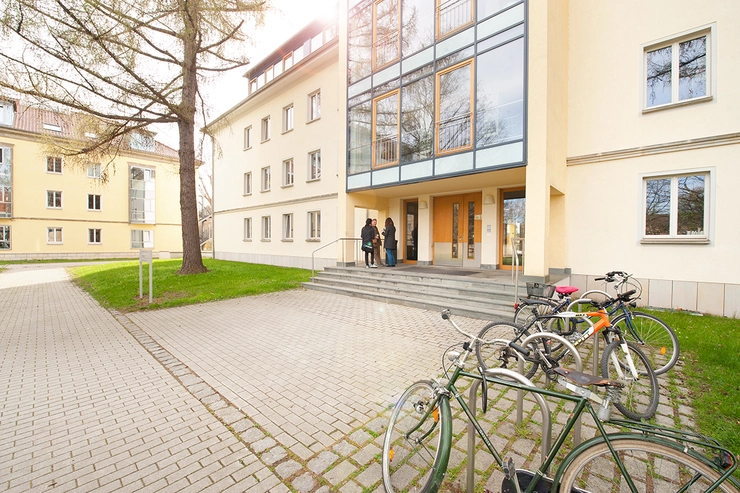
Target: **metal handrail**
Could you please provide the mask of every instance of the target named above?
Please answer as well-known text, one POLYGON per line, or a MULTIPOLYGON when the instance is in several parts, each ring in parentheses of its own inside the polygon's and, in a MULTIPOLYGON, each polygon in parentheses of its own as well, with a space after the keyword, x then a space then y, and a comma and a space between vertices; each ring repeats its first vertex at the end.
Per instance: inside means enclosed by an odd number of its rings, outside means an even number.
MULTIPOLYGON (((311 256, 312 260, 312 271, 311 282, 314 282, 315 272, 315 253, 319 251, 340 241, 346 242, 347 241, 362 241, 362 238, 347 237, 349 238, 339 238, 318 248, 313 251, 311 256)), ((345 257, 345 249, 344 245, 347 243, 343 243, 342 254, 342 262, 344 265, 345 257)))
POLYGON ((518 251, 516 247, 518 243, 522 244, 522 254, 523 252, 523 246, 524 238, 511 237, 512 255, 512 277, 514 282, 515 290, 515 303, 517 303, 519 299, 518 293, 519 281, 518 283, 519 273, 519 260, 518 251))

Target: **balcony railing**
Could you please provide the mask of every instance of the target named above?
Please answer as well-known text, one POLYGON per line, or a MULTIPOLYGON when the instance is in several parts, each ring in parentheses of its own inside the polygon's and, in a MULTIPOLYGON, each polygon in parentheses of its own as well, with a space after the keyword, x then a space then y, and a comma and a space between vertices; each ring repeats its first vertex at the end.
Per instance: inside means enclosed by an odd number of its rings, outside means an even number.
POLYGON ((399 159, 399 143, 397 135, 385 137, 377 139, 373 142, 375 154, 374 157, 374 166, 383 166, 397 163, 399 159))
POLYGON ((439 30, 439 36, 443 36, 472 21, 472 0, 448 0, 440 3, 437 9, 437 13, 439 30))
POLYGON ((472 143, 472 135, 471 114, 467 113, 437 122, 437 132, 439 140, 439 151, 442 152, 463 148, 471 147, 472 143))

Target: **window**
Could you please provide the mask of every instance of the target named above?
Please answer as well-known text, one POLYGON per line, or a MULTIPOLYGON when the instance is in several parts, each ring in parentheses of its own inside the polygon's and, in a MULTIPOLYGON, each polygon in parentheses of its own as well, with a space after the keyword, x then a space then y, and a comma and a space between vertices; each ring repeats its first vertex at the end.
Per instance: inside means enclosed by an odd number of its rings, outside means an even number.
MULTIPOLYGON (((348 174, 354 174, 371 170, 372 128, 372 101, 368 100, 348 110, 349 128, 349 139, 348 143, 349 155, 348 174)), ((432 100, 432 120, 434 119, 433 102, 432 100)))
POLYGON ((15 107, 13 103, 6 101, 0 101, 0 125, 5 125, 12 126, 14 123, 14 119, 15 107))
POLYGON ((90 178, 100 179, 102 175, 102 173, 101 164, 88 164, 87 167, 87 177, 90 178))
POLYGON ((399 0, 375 0, 373 8, 374 21, 373 44, 373 67, 377 69, 386 65, 398 59, 400 51, 399 46, 400 37, 399 34, 400 25, 399 6, 399 0))
POLYGON ((643 241, 657 240, 702 241, 708 240, 709 195, 710 172, 697 172, 678 175, 666 176, 647 177, 643 179, 644 212, 645 224, 643 241))
POLYGON ((321 177, 321 151, 317 150, 308 154, 308 181, 319 180, 321 177))
POLYGON ((251 195, 252 193, 252 173, 250 172, 246 172, 248 173, 244 173, 243 191, 243 195, 251 195))
POLYGON ((87 196, 88 200, 88 204, 87 206, 88 210, 100 211, 101 209, 101 195, 89 194, 87 196))
POLYGON ((62 244, 63 240, 62 228, 58 227, 47 227, 47 244, 62 244))
POLYGON ((11 217, 12 177, 12 152, 10 147, 0 147, 0 217, 11 217))
POLYGON ((88 243, 91 244, 101 244, 102 242, 101 229, 88 229, 88 243))
POLYGON ((709 32, 699 35, 695 34, 656 46, 654 45, 645 49, 645 71, 646 75, 645 98, 645 107, 650 108, 705 98, 709 96, 708 71, 708 44, 709 32))
POLYGON ((155 141, 152 135, 146 132, 136 132, 129 134, 129 144, 131 149, 152 152, 154 152, 155 146, 155 141))
POLYGON ((47 208, 58 208, 58 209, 62 208, 62 191, 47 191, 47 208))
POLYGON ((309 240, 319 240, 321 236, 321 211, 309 211, 307 221, 308 229, 307 236, 309 240))
POLYGON ((401 125, 400 147, 401 151, 400 162, 405 163, 419 161, 433 157, 434 153, 435 116, 434 91, 434 77, 429 75, 404 86, 401 104, 401 125))
POLYGON ((287 160, 283 161, 283 186, 292 186, 294 183, 294 163, 292 158, 287 160))
POLYGON ((471 59, 439 72, 438 71, 436 92, 438 102, 436 110, 436 153, 441 154, 472 148, 472 123, 473 93, 472 80, 473 64, 471 59))
POLYGON ((473 16, 474 0, 437 0, 437 35, 439 38, 444 37, 453 32, 469 24, 473 21, 473 16))
POLYGON ((270 240, 271 238, 271 216, 263 216, 262 219, 262 240, 270 240))
POLYGON ((397 164, 399 159, 399 91, 397 90, 377 98, 373 102, 373 144, 372 148, 374 168, 397 164))
POLYGON ((244 150, 250 149, 252 146, 252 127, 250 126, 245 128, 244 129, 244 140, 243 147, 244 145, 244 150))
POLYGON ((131 230, 131 248, 134 249, 150 248, 154 248, 154 239, 153 241, 154 232, 149 230, 131 230))
POLYGON ((320 91, 316 91, 308 96, 308 122, 313 121, 319 119, 321 116, 321 96, 320 91))
POLYGON ((153 169, 131 166, 130 171, 130 222, 151 224, 155 224, 155 185, 156 171, 153 169))
POLYGON ((264 142, 270 139, 270 116, 263 118, 261 122, 261 141, 264 142))
POLYGON ((252 237, 252 219, 251 217, 249 218, 244 218, 244 224, 243 237, 244 241, 251 241, 252 237))
POLYGON ((402 3, 402 25, 403 42, 402 47, 404 57, 417 52, 433 43, 435 34, 435 2, 428 0, 404 0, 402 3))
POLYGON ((62 174, 62 157, 57 157, 47 156, 47 172, 51 173, 62 174))
POLYGON ((291 104, 283 109, 283 132, 288 132, 294 128, 294 106, 291 104))
POLYGON ((283 58, 283 71, 287 71, 289 69, 293 66, 293 54, 292 52, 288 54, 283 58))
POLYGON ((7 250, 11 249, 11 227, 7 225, 0 225, 0 250, 7 250))
POLYGON ((271 186, 270 167, 266 167, 261 169, 261 191, 264 192, 269 191, 271 186))
POLYGON ((282 232, 283 236, 283 240, 293 240, 293 214, 283 214, 283 228, 282 232))

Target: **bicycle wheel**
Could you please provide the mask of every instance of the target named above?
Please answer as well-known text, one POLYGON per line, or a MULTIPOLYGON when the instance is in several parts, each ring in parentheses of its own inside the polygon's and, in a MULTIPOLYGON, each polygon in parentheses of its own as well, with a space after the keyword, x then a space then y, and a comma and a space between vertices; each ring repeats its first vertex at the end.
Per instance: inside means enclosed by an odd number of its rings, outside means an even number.
POLYGON ((645 354, 632 342, 627 342, 628 349, 638 374, 637 379, 632 375, 619 339, 608 344, 604 350, 601 362, 602 377, 625 382, 625 386, 622 390, 619 402, 613 402, 618 410, 625 416, 633 420, 649 419, 655 414, 659 399, 659 391, 658 382, 649 360, 645 354))
POLYGON ((445 474, 450 453, 452 431, 449 401, 444 396, 435 403, 434 388, 431 381, 420 381, 411 385, 403 394, 396 405, 386 431, 382 453, 383 484, 387 493, 405 492, 434 493, 439 489, 445 474))
MULTIPOLYGON (((706 491, 710 485, 718 480, 722 474, 714 465, 669 444, 652 441, 645 439, 624 437, 613 439, 610 442, 631 478, 638 492, 669 492, 684 491, 689 493, 706 491)), ((627 481, 621 474, 606 442, 600 440, 564 461, 559 491, 572 491, 572 487, 595 493, 629 491, 627 481)), ((739 493, 727 479, 715 490, 727 493, 739 493)))
MULTIPOLYGON (((518 372, 518 366, 517 362, 520 355, 506 343, 501 340, 522 340, 531 333, 519 325, 503 322, 490 322, 479 332, 475 349, 479 364, 484 370, 490 368, 508 368, 518 372)), ((534 359, 535 354, 532 352, 536 349, 533 344, 529 346, 531 359, 524 359, 524 375, 530 379, 537 372, 539 365, 534 359)))
POLYGON ((547 315, 552 313, 553 308, 552 304, 545 301, 524 299, 519 304, 515 311, 514 318, 514 323, 523 327, 528 327, 537 316, 547 315))
POLYGON ((642 350, 650 360, 656 375, 660 375, 671 369, 676 363, 679 357, 680 349, 676 334, 668 325, 657 317, 641 312, 631 312, 629 321, 623 313, 611 320, 612 325, 620 330, 626 340, 631 341, 639 345, 642 350))

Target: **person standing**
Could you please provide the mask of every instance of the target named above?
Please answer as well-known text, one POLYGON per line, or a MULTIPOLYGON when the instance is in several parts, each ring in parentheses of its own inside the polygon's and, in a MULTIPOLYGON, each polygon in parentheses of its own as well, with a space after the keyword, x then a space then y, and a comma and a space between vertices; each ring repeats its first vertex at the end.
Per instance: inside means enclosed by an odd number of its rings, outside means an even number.
POLYGON ((366 268, 376 268, 372 240, 375 234, 375 228, 372 227, 372 218, 367 218, 365 226, 361 229, 361 235, 362 249, 365 253, 365 260, 366 268))
POLYGON ((383 231, 384 241, 384 246, 386 250, 386 260, 389 267, 392 267, 396 265, 396 250, 397 246, 396 233, 396 229, 392 220, 389 216, 385 222, 385 226, 383 231))
POLYGON ((371 224, 374 230, 374 236, 372 241, 373 247, 373 253, 375 260, 376 264, 382 264, 381 251, 381 240, 380 233, 377 227, 377 219, 373 218, 371 224))

